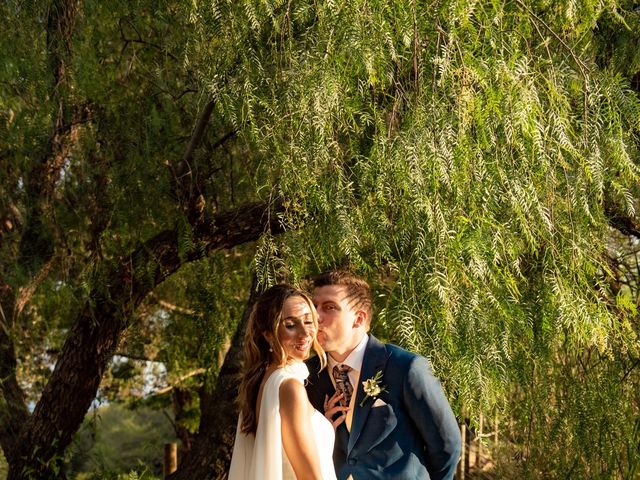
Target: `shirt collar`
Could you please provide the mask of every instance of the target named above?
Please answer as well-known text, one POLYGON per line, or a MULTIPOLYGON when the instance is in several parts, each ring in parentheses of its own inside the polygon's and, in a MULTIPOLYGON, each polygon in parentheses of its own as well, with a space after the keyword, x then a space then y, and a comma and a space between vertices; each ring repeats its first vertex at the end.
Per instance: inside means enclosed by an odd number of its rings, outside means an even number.
POLYGON ((327 355, 328 359, 328 365, 329 371, 332 371, 335 365, 347 365, 355 371, 360 371, 362 366, 364 355, 369 337, 369 335, 365 334, 359 343, 351 352, 346 358, 343 362, 338 362, 333 359, 331 355, 327 355))

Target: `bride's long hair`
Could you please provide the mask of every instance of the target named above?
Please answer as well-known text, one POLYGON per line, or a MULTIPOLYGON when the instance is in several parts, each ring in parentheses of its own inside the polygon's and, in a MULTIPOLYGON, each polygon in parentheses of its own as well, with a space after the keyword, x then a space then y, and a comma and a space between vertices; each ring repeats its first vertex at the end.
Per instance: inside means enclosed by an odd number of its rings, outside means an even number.
POLYGON ((239 404, 242 417, 241 429, 243 433, 247 434, 251 433, 255 434, 257 427, 256 405, 261 382, 268 366, 272 362, 279 366, 284 366, 287 362, 286 353, 278 338, 277 331, 282 319, 282 311, 285 301, 292 297, 301 297, 309 306, 313 320, 315 333, 313 337, 313 349, 319 357, 322 368, 327 363, 324 351, 317 341, 318 315, 309 296, 305 292, 287 284, 278 284, 267 289, 259 298, 253 308, 249 318, 244 340, 244 363, 239 392, 239 404), (265 337, 265 333, 270 333, 273 340, 269 343, 265 337))

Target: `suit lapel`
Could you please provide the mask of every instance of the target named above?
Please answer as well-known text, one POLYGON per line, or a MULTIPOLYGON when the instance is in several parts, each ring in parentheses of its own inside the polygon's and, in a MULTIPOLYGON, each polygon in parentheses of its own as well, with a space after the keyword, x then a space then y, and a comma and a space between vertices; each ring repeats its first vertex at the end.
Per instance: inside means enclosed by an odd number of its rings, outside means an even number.
POLYGON ((373 377, 379 370, 384 374, 384 370, 388 357, 385 346, 374 337, 370 335, 364 355, 354 406, 354 412, 349 439, 347 452, 350 452, 357 441, 363 428, 375 399, 368 398, 360 408, 360 404, 365 397, 362 382, 373 377))
POLYGON ((331 397, 335 391, 335 389, 328 373, 328 369, 326 368, 319 372, 319 362, 315 356, 314 358, 308 362, 310 373, 308 381, 311 385, 307 388, 311 402, 315 408, 321 412, 324 412, 324 398, 325 394, 331 397), (316 361, 312 363, 314 359, 316 361))

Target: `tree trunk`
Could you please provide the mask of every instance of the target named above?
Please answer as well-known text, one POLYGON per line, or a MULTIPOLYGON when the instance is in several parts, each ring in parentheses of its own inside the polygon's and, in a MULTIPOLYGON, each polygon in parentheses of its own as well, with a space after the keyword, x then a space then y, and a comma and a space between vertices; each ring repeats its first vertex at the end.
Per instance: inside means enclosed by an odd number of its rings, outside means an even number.
POLYGON ((246 205, 204 221, 193 229, 193 249, 181 255, 178 243, 178 234, 174 231, 163 231, 132 253, 124 266, 98 269, 105 280, 96 284, 90 301, 85 307, 68 335, 53 372, 33 413, 23 426, 15 454, 9 452, 10 461, 8 480, 35 478, 42 479, 63 479, 62 464, 64 452, 81 424, 88 409, 95 396, 103 374, 134 309, 149 292, 186 262, 195 260, 211 252, 255 240, 266 230, 278 233, 282 232, 280 225, 271 225, 268 218, 277 218, 269 204, 255 203, 246 205))
POLYGON ((18 437, 22 427, 30 416, 28 411, 23 392, 18 383, 16 376, 16 369, 17 363, 14 345, 9 332, 11 328, 9 320, 13 315, 14 296, 9 286, 0 284, 0 399, 0 444, 8 462, 16 461, 15 454, 18 443, 18 437))
POLYGON ((188 410, 193 409, 193 395, 190 390, 176 387, 171 391, 172 405, 174 416, 174 428, 176 435, 180 441, 181 454, 184 455, 190 451, 193 441, 193 435, 184 424, 184 420, 188 410))
POLYGON ((190 452, 182 460, 177 472, 170 476, 167 480, 188 480, 192 479, 209 480, 226 479, 230 463, 233 446, 238 415, 237 397, 244 339, 247 322, 252 308, 259 294, 256 280, 254 276, 250 297, 248 301, 241 321, 233 338, 232 343, 219 374, 214 389, 206 385, 201 388, 200 395, 201 416, 199 430, 196 436, 190 452))

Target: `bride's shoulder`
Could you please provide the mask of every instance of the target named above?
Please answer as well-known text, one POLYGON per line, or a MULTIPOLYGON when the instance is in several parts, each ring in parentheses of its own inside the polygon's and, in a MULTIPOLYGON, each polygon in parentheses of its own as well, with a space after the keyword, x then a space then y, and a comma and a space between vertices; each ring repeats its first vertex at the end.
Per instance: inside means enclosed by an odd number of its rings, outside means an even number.
POLYGON ((305 364, 301 362, 279 367, 272 372, 269 382, 277 390, 279 399, 281 406, 294 406, 300 404, 307 404, 308 400, 305 388, 304 383, 309 373, 305 364))
POLYGON ((309 402, 306 391, 303 384, 296 377, 290 377, 283 380, 279 388, 279 397, 281 409, 289 410, 298 407, 306 407, 309 402))

